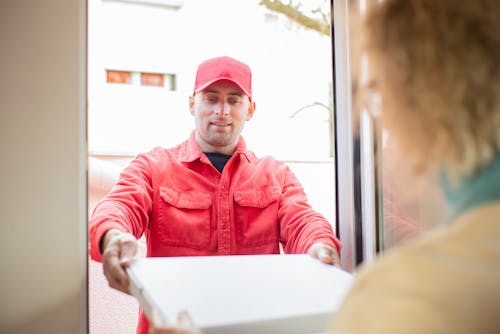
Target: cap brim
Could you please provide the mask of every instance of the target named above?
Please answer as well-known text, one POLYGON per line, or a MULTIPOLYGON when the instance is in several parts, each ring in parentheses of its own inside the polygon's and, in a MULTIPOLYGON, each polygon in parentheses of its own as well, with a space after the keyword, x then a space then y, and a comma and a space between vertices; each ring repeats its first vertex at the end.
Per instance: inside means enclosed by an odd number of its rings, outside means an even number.
POLYGON ((228 81, 233 83, 238 86, 243 93, 251 100, 251 94, 236 81, 230 78, 225 77, 221 77, 207 82, 200 86, 194 90, 194 94, 196 94, 204 90, 214 83, 222 81, 228 81))

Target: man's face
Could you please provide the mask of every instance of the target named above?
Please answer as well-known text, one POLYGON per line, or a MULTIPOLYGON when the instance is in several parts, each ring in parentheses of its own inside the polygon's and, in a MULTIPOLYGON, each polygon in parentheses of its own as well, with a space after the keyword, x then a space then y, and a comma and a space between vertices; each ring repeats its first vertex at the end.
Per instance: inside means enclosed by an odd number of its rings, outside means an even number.
POLYGON ((228 81, 220 81, 211 85, 201 92, 190 98, 190 110, 195 119, 196 133, 196 140, 202 151, 207 152, 216 152, 230 155, 235 151, 240 135, 246 121, 252 118, 255 107, 255 103, 250 101, 237 85, 228 81))

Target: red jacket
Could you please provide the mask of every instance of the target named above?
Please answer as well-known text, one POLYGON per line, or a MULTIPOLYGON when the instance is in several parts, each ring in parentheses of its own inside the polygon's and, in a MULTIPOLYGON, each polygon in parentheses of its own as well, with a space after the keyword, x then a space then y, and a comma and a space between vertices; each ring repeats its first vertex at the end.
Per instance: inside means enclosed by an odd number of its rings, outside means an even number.
MULTIPOLYGON (((222 173, 218 172, 198 146, 193 132, 189 139, 175 148, 168 149, 156 148, 149 152, 138 156, 122 173, 117 183, 112 190, 96 207, 90 221, 90 254, 93 259, 101 261, 99 242, 106 231, 113 228, 133 234, 138 238, 145 232, 147 243, 147 256, 179 256, 253 254, 278 254, 280 242, 285 253, 305 253, 314 242, 322 242, 340 250, 340 241, 336 238, 328 221, 310 207, 302 187, 290 169, 282 163, 270 157, 259 159, 245 147, 244 139, 240 138, 237 149, 224 168, 222 173)), ((148 332, 140 320, 138 333, 148 332)))

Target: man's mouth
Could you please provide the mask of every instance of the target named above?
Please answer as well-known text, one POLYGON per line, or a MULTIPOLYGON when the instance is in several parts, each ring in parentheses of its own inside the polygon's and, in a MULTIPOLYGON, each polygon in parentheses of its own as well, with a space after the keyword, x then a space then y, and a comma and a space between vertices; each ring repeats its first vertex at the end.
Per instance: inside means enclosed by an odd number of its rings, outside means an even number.
POLYGON ((232 125, 228 122, 222 121, 214 121, 210 122, 211 125, 220 126, 228 126, 232 125))

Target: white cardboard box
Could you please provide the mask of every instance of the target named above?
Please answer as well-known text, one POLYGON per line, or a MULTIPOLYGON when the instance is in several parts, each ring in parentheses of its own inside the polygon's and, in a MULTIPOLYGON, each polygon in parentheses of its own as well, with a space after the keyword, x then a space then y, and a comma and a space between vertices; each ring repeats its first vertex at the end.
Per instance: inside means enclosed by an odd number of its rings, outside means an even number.
POLYGON ((187 311, 194 322, 206 334, 257 334, 274 333, 301 334, 322 333, 326 332, 330 318, 340 304, 352 281, 352 275, 335 267, 323 263, 306 255, 244 255, 240 256, 222 256, 147 258, 136 259, 127 270, 129 275, 132 294, 138 299, 147 316, 150 317, 154 308, 165 323, 174 324, 180 311, 187 311))

